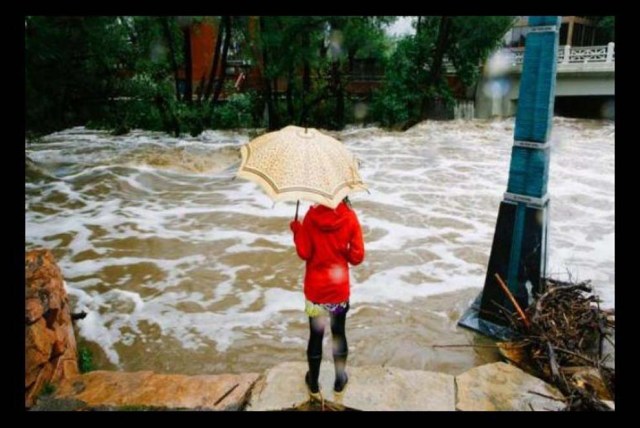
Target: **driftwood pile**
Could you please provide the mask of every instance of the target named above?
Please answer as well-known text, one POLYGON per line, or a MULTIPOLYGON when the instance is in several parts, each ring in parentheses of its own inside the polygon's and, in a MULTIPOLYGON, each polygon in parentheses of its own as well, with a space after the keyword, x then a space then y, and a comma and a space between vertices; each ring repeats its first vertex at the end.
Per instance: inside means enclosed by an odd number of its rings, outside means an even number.
POLYGON ((505 314, 511 323, 511 327, 516 333, 516 339, 499 345, 502 354, 522 368, 546 380, 558 388, 564 394, 566 406, 565 410, 611 410, 611 406, 615 401, 615 371, 607 361, 612 355, 603 355, 603 347, 608 340, 614 346, 615 318, 613 312, 600 310, 598 297, 593 294, 589 281, 577 283, 564 282, 552 279, 546 279, 543 291, 525 311, 516 306, 517 312, 513 314, 505 314))

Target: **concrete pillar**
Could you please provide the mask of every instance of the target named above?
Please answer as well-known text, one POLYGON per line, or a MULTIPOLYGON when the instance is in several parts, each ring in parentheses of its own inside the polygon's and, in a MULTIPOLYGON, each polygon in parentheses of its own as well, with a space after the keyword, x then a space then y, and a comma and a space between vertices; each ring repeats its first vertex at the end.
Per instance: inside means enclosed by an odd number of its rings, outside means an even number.
MULTIPOLYGON (((504 281, 520 307, 527 307, 533 294, 539 291, 546 272, 547 226, 549 199, 547 189, 549 170, 550 148, 548 144, 552 124, 558 49, 558 33, 542 29, 528 33, 522 71, 514 133, 514 137, 507 189, 500 207, 483 291, 457 324, 500 338, 510 337, 509 320, 503 313, 505 309, 509 312, 515 312, 514 306, 496 280, 497 274, 504 281)), ((529 16, 529 25, 544 27, 551 25, 560 26, 560 16, 529 16)))
POLYGON ((571 46, 568 44, 564 46, 563 59, 562 63, 564 64, 568 64, 570 59, 570 56, 571 46))
POLYGON ((570 46, 573 43, 572 38, 573 34, 574 22, 575 17, 571 16, 569 21, 568 24, 567 40, 566 44, 570 46))
POLYGON ((607 49, 606 62, 609 63, 613 62, 613 60, 615 44, 614 42, 609 42, 607 46, 607 49))

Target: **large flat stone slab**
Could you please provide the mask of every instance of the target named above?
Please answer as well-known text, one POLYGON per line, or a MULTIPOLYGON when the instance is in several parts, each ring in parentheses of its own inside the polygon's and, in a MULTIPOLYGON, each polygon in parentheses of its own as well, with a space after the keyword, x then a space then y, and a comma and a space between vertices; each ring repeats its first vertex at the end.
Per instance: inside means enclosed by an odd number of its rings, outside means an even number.
MULTIPOLYGON (((387 367, 374 366, 354 367, 348 366, 349 383, 341 404, 350 409, 376 411, 390 411, 409 410, 426 411, 430 410, 441 411, 455 411, 455 396, 454 377, 450 375, 424 371, 413 371, 387 367)), ((307 364, 300 362, 287 362, 269 369, 256 384, 246 410, 275 410, 290 409, 308 401, 309 397, 304 381, 304 376, 307 370, 307 364)), ((334 401, 333 385, 334 379, 334 370, 332 360, 323 360, 320 377, 321 390, 326 400, 334 401)))
POLYGON ((476 367, 456 377, 457 389, 457 396, 456 409, 467 411, 531 411, 558 410, 564 408, 564 403, 544 396, 548 396, 561 399, 562 395, 556 388, 514 366, 500 362, 476 367))
POLYGON ((79 400, 91 407, 113 406, 134 408, 140 407, 211 410, 238 410, 244 405, 249 391, 260 375, 252 373, 246 374, 199 375, 193 376, 174 374, 156 374, 149 371, 133 372, 94 371, 82 375, 60 385, 55 394, 55 398, 79 400))

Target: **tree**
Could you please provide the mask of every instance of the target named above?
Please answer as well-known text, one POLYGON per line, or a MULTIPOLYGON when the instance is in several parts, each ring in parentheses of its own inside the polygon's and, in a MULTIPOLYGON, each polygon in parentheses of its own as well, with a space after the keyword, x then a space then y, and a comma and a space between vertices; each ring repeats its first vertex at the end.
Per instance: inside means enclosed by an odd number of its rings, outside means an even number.
POLYGON ((131 57, 129 33, 118 17, 74 17, 58 16, 52 17, 32 16, 26 18, 25 49, 25 78, 26 82, 27 128, 33 131, 47 132, 65 127, 84 124, 93 117, 104 113, 106 107, 103 101, 116 97, 121 89, 121 77, 131 57))
POLYGON ((467 87, 473 85, 478 77, 480 64, 485 61, 490 52, 497 47, 502 37, 512 24, 512 17, 500 16, 424 16, 417 19, 416 35, 406 37, 399 42, 397 49, 389 60, 385 81, 374 102, 374 110, 378 119, 384 126, 398 126, 405 129, 429 116, 439 103, 451 104, 453 96, 444 76, 444 67, 447 60, 451 62, 458 76, 467 87))
POLYGON ((213 96, 213 103, 217 102, 219 98, 226 73, 226 68, 228 52, 229 47, 232 35, 231 28, 231 16, 224 16, 222 19, 225 31, 225 38, 223 48, 221 55, 221 75, 217 83, 213 96))
POLYGON ((615 41, 615 16, 595 16, 594 19, 598 28, 601 29, 610 41, 615 41))
POLYGON ((259 120, 261 108, 266 106, 271 130, 288 123, 340 129, 349 119, 349 98, 346 90, 355 61, 360 58, 382 60, 389 42, 381 26, 392 21, 393 17, 289 16, 247 17, 234 16, 212 17, 147 17, 143 16, 77 17, 30 17, 25 17, 27 126, 30 131, 47 132, 75 125, 112 128, 120 134, 134 127, 165 131, 178 135, 185 130, 195 135, 207 127, 226 126, 252 126, 259 120), (226 58, 232 50, 238 59, 238 42, 247 45, 246 53, 260 72, 262 82, 258 98, 252 94, 232 94, 225 85, 226 58), (209 75, 191 76, 191 40, 195 22, 216 20, 220 23, 209 75), (196 92, 198 102, 193 102, 193 78, 200 79, 196 92))
POLYGON ((345 89, 349 80, 344 78, 345 71, 352 72, 356 57, 380 60, 384 58, 386 36, 382 26, 391 23, 396 17, 329 17, 329 27, 331 32, 329 38, 331 58, 330 90, 335 100, 334 118, 330 122, 330 128, 341 129, 345 126, 345 89))
POLYGON ((393 17, 359 17, 325 16, 287 17, 260 17, 260 29, 259 36, 261 51, 259 61, 264 80, 262 95, 268 108, 271 129, 279 127, 282 123, 311 124, 338 129, 344 126, 346 101, 345 88, 348 82, 344 73, 349 71, 354 59, 359 55, 381 56, 377 48, 384 46, 385 37, 381 25, 392 21, 393 17), (284 91, 285 106, 280 105, 278 95, 284 91), (278 87, 285 82, 286 88, 278 87))

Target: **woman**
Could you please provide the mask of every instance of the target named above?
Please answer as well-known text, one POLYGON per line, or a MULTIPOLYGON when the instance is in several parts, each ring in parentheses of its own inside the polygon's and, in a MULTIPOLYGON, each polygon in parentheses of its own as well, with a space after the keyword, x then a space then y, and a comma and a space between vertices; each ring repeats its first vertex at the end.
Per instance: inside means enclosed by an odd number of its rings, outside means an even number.
POLYGON ((304 285, 304 292, 306 300, 305 310, 309 317, 310 333, 307 352, 309 370, 304 378, 312 398, 321 399, 318 381, 322 356, 322 342, 327 318, 329 318, 333 340, 332 348, 335 368, 334 391, 337 399, 341 398, 348 380, 345 369, 348 352, 348 346, 345 334, 346 313, 349 309, 350 286, 348 264, 357 265, 363 261, 365 252, 361 228, 358 219, 349 202, 347 197, 334 209, 319 205, 310 208, 302 223, 296 219, 290 223, 298 256, 306 262, 306 271, 304 285))

